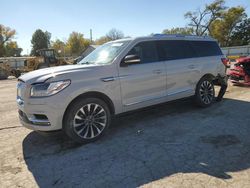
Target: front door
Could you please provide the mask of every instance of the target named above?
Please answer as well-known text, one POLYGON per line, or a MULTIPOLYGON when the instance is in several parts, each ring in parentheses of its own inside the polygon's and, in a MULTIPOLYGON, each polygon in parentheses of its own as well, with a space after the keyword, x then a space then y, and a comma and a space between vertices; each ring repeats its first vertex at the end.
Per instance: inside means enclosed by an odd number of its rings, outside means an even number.
POLYGON ((122 100, 123 106, 128 109, 132 109, 137 107, 139 105, 143 105, 147 103, 161 98, 166 96, 166 75, 164 62, 160 61, 159 60, 155 41, 148 41, 146 42, 141 42, 135 45, 130 51, 127 55, 136 55, 140 57, 140 63, 136 64, 132 64, 125 67, 119 67, 119 75, 121 88, 122 100))

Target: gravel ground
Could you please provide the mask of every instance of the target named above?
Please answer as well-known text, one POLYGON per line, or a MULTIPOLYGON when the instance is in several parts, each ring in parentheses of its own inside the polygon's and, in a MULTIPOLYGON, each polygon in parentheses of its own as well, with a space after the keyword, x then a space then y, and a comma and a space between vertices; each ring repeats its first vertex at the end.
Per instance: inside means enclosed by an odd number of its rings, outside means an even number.
POLYGON ((110 130, 106 136, 94 143, 78 146, 67 140, 61 132, 48 135, 42 135, 22 127, 19 122, 15 100, 16 90, 16 79, 0 81, 0 187, 42 187, 46 188, 51 187, 158 187, 235 187, 246 188, 250 187, 250 97, 250 88, 236 87, 230 87, 223 101, 205 109, 196 108, 192 103, 191 99, 155 106, 147 109, 116 117, 110 130))

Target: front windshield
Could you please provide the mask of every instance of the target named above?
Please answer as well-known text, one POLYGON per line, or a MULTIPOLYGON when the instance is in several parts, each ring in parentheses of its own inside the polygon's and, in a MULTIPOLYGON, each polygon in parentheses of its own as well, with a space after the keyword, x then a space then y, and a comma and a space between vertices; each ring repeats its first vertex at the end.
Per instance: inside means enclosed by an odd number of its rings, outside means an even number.
POLYGON ((78 64, 106 64, 111 63, 118 54, 126 45, 129 41, 123 41, 121 42, 115 42, 107 43, 99 47, 91 53, 86 57, 79 62, 78 64))

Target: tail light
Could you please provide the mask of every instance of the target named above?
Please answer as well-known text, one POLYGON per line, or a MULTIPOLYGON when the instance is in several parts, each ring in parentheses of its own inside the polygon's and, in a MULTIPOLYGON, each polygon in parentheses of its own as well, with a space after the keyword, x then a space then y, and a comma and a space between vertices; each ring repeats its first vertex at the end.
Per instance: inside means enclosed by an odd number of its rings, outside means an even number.
POLYGON ((227 67, 229 66, 229 59, 227 58, 221 58, 222 63, 227 67))

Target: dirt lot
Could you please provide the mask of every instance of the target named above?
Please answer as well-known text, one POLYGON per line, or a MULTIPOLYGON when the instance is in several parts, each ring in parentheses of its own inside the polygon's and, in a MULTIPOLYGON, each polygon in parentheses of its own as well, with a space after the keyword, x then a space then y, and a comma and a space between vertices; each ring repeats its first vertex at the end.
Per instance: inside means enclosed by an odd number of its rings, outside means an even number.
POLYGON ((105 187, 135 187, 139 186, 154 187, 250 187, 250 88, 230 87, 223 102, 217 103, 206 109, 200 109, 193 106, 190 99, 162 105, 129 114, 116 118, 108 134, 100 140, 91 144, 80 146, 75 145, 64 138, 62 132, 48 136, 42 136, 21 126, 18 120, 15 98, 16 92, 16 80, 0 81, 0 187, 105 187))

